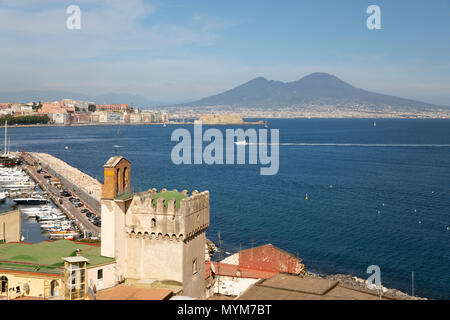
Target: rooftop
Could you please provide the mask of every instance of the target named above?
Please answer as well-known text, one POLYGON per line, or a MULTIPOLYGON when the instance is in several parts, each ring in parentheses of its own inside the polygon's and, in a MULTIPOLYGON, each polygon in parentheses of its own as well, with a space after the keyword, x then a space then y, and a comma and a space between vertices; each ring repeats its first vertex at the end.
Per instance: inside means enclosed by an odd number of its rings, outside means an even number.
MULTIPOLYGON (((262 270, 251 268, 244 267, 236 265, 224 263, 220 263, 220 267, 217 262, 206 262, 205 267, 207 269, 211 269, 211 263, 213 266, 213 271, 215 275, 234 277, 244 278, 263 279, 268 279, 278 273, 274 271, 262 270)), ((209 270, 204 274, 210 274, 209 270)))
POLYGON ((36 244, 24 243, 9 243, 0 245, 0 269, 5 269, 21 271, 47 273, 61 273, 64 265, 62 258, 69 257, 75 257, 78 249, 81 256, 89 260, 87 267, 113 262, 114 259, 101 256, 100 251, 100 247, 96 245, 82 243, 66 240, 58 240, 56 241, 44 241, 36 244))
MULTIPOLYGON (((266 280, 262 280, 254 284, 238 297, 239 300, 378 300, 379 296, 377 291, 368 290, 356 288, 342 283, 338 281, 334 281, 321 278, 309 277, 305 277, 280 273, 266 280)), ((396 298, 385 294, 382 297, 383 300, 396 298)))
POLYGON ((120 285, 115 287, 97 292, 96 297, 97 300, 166 300, 170 298, 172 294, 172 290, 157 288, 145 288, 126 285, 120 285))
POLYGON ((180 206, 180 201, 185 198, 187 198, 188 197, 184 194, 180 192, 172 191, 164 191, 166 192, 161 192, 155 195, 153 199, 153 204, 156 205, 157 203, 157 199, 160 198, 164 198, 164 204, 167 208, 168 204, 168 200, 171 199, 175 199, 175 206, 179 208, 180 206))
POLYGON ((114 167, 123 159, 127 160, 122 156, 115 155, 117 156, 113 156, 105 163, 104 167, 114 167))

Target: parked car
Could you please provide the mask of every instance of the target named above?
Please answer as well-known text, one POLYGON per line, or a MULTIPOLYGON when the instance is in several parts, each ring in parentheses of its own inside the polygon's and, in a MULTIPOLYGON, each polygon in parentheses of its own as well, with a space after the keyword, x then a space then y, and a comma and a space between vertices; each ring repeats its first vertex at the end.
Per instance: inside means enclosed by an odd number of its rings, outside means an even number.
POLYGON ((84 205, 81 203, 75 203, 75 205, 74 203, 75 207, 81 207, 84 205))
POLYGON ((66 197, 71 196, 71 194, 65 190, 64 190, 60 192, 60 195, 66 197))
POLYGON ((89 210, 85 208, 81 210, 81 213, 85 213, 89 212, 89 210))
POLYGON ((53 178, 49 175, 44 175, 44 178, 48 179, 53 178))

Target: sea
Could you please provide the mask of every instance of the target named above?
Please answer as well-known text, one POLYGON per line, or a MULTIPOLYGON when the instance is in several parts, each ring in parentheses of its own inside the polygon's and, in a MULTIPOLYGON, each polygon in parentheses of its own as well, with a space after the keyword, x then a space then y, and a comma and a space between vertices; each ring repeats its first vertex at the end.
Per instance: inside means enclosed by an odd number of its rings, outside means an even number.
MULTIPOLYGON (((369 278, 368 267, 373 265, 380 266, 382 285, 411 293, 413 284, 415 295, 435 299, 450 299, 450 120, 406 119, 269 119, 269 129, 279 129, 279 172, 275 175, 260 175, 260 165, 174 164, 171 159, 171 151, 178 142, 170 139, 175 129, 184 128, 193 133, 193 125, 93 126, 40 127, 9 127, 8 134, 11 140, 11 151, 31 151, 49 153, 103 182, 103 164, 114 154, 124 155, 131 163, 131 183, 134 191, 143 191, 149 188, 210 191, 210 225, 206 236, 218 245, 219 232, 224 257, 240 250, 270 243, 299 257, 309 271, 321 274, 348 274, 365 279, 369 278)), ((28 222, 23 225, 23 233, 28 242, 38 242, 45 238, 36 223, 28 222)), ((215 126, 224 133, 226 129, 262 127, 250 126, 215 126)), ((12 205, 10 199, 0 209, 12 205)), ((204 126, 204 131, 212 126, 204 126)))

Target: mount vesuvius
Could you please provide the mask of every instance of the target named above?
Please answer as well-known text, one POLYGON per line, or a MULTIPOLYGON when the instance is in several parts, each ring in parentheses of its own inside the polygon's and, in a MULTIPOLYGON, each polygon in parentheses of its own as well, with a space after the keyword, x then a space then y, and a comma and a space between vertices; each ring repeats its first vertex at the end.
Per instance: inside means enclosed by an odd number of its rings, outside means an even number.
POLYGON ((396 107, 404 107, 421 108, 426 109, 440 106, 418 101, 411 100, 388 95, 380 94, 364 90, 353 86, 333 75, 325 73, 314 73, 292 82, 285 82, 269 80, 263 77, 259 77, 225 92, 195 101, 181 104, 185 106, 217 106, 262 107, 280 107, 310 104, 325 105, 334 105, 341 104, 345 105, 356 104, 374 105, 377 106, 386 105, 396 107))

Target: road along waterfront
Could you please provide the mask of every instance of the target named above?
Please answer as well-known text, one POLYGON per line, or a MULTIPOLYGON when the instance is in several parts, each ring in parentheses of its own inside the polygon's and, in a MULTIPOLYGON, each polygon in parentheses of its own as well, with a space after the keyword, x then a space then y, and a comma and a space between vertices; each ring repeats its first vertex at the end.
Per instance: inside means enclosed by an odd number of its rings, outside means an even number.
MULTIPOLYGON (((77 207, 69 201, 67 197, 62 197, 60 194, 61 190, 51 184, 49 179, 44 178, 44 175, 38 173, 38 168, 35 164, 40 162, 28 153, 22 155, 25 163, 24 170, 49 196, 53 203, 65 213, 69 219, 73 220, 81 232, 83 232, 85 236, 90 234, 91 237, 100 237, 101 232, 101 228, 94 225, 88 219, 81 211, 82 207, 77 207)), ((100 216, 100 204, 95 202, 91 199, 86 200, 86 195, 79 191, 81 190, 81 185, 76 188, 72 188, 71 192, 75 197, 79 198, 84 207, 98 216, 100 216), (90 207, 89 203, 93 203, 94 205, 90 207)), ((57 178, 62 182, 66 179, 57 178)), ((43 169, 47 170, 48 168, 43 169)))

